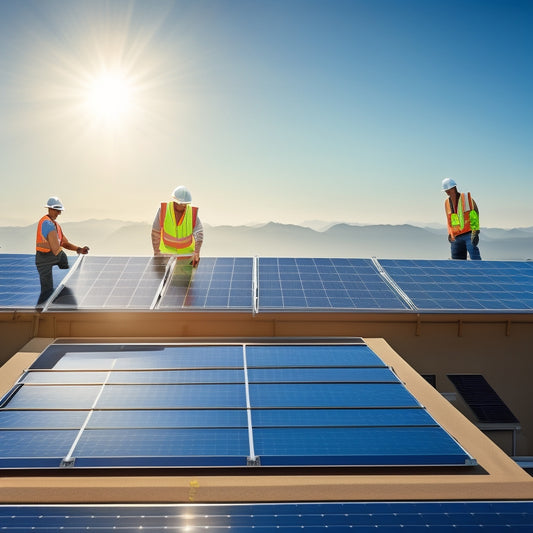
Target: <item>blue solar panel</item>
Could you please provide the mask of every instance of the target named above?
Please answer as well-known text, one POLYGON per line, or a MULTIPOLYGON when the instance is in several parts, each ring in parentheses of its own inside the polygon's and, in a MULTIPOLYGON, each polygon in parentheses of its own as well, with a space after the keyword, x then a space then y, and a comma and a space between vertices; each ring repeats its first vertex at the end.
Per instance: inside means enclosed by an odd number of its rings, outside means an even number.
POLYGON ((363 344, 356 347, 352 345, 315 344, 306 346, 303 350, 301 345, 251 345, 246 347, 246 357, 248 367, 287 367, 291 366, 306 367, 325 367, 330 366, 351 367, 355 366, 366 367, 385 367, 383 361, 367 346, 363 344))
POLYGON ((195 465, 206 466, 245 466, 249 452, 248 432, 246 428, 242 429, 210 428, 177 429, 173 428, 155 429, 151 428, 91 430, 84 432, 76 447, 76 467, 95 466, 117 466, 122 462, 129 466, 147 466, 146 457, 150 457, 149 466, 191 466, 195 465))
POLYGON ((88 384, 101 384, 105 382, 109 384, 156 384, 219 383, 244 383, 244 369, 198 369, 196 370, 176 370, 142 371, 131 372, 127 371, 101 372, 80 372, 74 371, 52 372, 30 372, 23 379, 24 383, 31 384, 88 384))
POLYGON ((398 382, 398 378, 386 368, 305 368, 283 367, 285 368, 250 368, 248 371, 248 381, 251 383, 266 383, 270 382, 279 383, 296 383, 315 382, 330 383, 341 382, 364 383, 375 383, 398 382))
POLYGON ((150 309, 159 293, 169 259, 165 257, 111 257, 85 256, 77 269, 73 272, 64 288, 54 299, 52 303, 48 306, 48 310, 66 309, 150 309))
POLYGON ((126 345, 87 345, 83 344, 71 345, 61 345, 57 344, 49 347, 43 352, 29 369, 39 369, 70 370, 144 370, 197 368, 243 368, 242 346, 238 345, 126 345))
POLYGON ((189 265, 177 261, 171 277, 162 294, 158 305, 159 309, 169 310, 184 309, 198 310, 204 309, 252 310, 253 300, 253 262, 251 258, 207 258, 202 258, 198 268, 194 269, 189 265))
POLYGON ((457 465, 457 443, 439 427, 404 427, 351 428, 347 427, 283 428, 257 428, 254 432, 255 453, 260 457, 262 466, 275 465, 307 465, 311 464, 330 465, 352 465, 356 456, 358 465, 372 466, 397 465, 419 465, 423 464, 446 465, 457 465))
POLYGON ((256 409, 252 411, 252 421, 253 427, 295 427, 304 426, 315 427, 319 425, 323 427, 333 426, 342 427, 375 427, 386 426, 390 427, 406 425, 415 426, 437 426, 435 421, 425 409, 420 408, 374 408, 368 409, 352 408, 334 409, 336 408, 322 409, 256 409))
POLYGON ((285 384, 252 384, 250 386, 250 399, 254 407, 264 408, 302 407, 302 408, 319 407, 333 408, 352 407, 366 408, 371 407, 413 407, 419 405, 415 398, 399 383, 367 384, 324 383, 306 384, 297 383, 285 384))
POLYGON ((0 519, 2 530, 8 532, 38 530, 43 531, 120 531, 147 530, 155 532, 174 530, 190 530, 281 531, 291 533, 304 530, 355 531, 359 533, 413 531, 438 531, 442 533, 470 533, 477 530, 491 532, 503 531, 528 532, 533 531, 533 501, 495 501, 354 502, 306 503, 282 503, 159 505, 53 506, 0 505, 0 519))
MULTIPOLYGON (((40 293, 40 285, 39 276, 35 264, 35 255, 15 254, 0 254, 0 309, 27 308, 32 308, 36 306, 40 293)), ((54 281, 54 286, 58 286, 69 270, 61 270, 57 268, 52 269, 54 281)), ((72 266, 77 258, 73 256, 69 256, 69 265, 72 266)))
POLYGON ((410 260, 379 260, 380 264, 388 274, 419 310, 438 311, 518 312, 531 311, 533 307, 533 268, 530 263, 524 262, 494 261, 410 260))
POLYGON ((432 418, 385 364, 365 344, 260 344, 185 345, 80 345, 54 344, 47 349, 0 404, 0 466, 7 468, 36 466, 57 467, 74 459, 76 467, 132 466, 244 466, 250 461, 272 466, 303 465, 455 465, 471 463, 469 456, 432 418))
POLYGON ((409 308, 402 299, 387 283, 373 265, 371 260, 365 259, 259 258, 259 311, 297 309, 344 310, 404 310, 409 308))

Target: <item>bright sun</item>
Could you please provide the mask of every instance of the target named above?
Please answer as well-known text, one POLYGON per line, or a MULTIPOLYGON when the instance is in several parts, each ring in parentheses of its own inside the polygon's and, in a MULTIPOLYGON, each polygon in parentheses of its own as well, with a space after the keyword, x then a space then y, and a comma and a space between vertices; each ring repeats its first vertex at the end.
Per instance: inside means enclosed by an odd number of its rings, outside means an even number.
POLYGON ((97 120, 108 124, 117 124, 123 120, 131 110, 133 101, 133 87, 131 81, 124 75, 118 72, 107 72, 97 77, 93 78, 88 88, 87 97, 86 101, 89 113, 97 120))

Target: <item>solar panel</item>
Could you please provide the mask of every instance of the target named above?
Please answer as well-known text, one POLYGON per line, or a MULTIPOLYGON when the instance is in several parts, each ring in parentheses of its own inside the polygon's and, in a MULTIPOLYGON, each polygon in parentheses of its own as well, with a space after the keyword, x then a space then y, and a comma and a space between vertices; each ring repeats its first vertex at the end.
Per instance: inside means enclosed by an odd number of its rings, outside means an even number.
POLYGON ((242 466, 258 464, 273 466, 387 465, 471 465, 472 459, 434 420, 380 358, 365 345, 359 342, 340 344, 244 344, 238 343, 158 345, 53 344, 43 353, 0 404, 0 467, 13 468, 74 466, 79 467, 117 467, 242 466))
POLYGON ((156 532, 172 530, 188 530, 283 531, 294 531, 327 529, 334 532, 355 530, 361 533, 407 531, 438 531, 442 533, 481 531, 499 531, 530 532, 533 527, 533 501, 417 501, 288 503, 146 505, 0 505, 0 520, 3 531, 12 532, 36 530, 43 531, 122 531, 145 530, 156 532))
POLYGON ((252 310, 253 298, 252 284, 253 280, 252 258, 211 258, 207 257, 202 259, 198 267, 194 270, 187 262, 177 261, 171 277, 163 292, 158 305, 159 309, 168 310, 183 309, 198 310, 215 309, 238 310, 252 310))
MULTIPOLYGON (((40 294, 40 285, 39 276, 35 264, 35 255, 15 254, 0 254, 0 309, 27 308, 35 308, 40 294)), ((70 271, 53 268, 52 270, 54 281, 54 286, 58 286, 65 276, 70 271)), ((68 256, 70 266, 72 267, 76 259, 76 256, 68 256)))
POLYGON ((399 295, 390 287, 369 259, 287 258, 259 258, 258 277, 258 303, 259 311, 311 309, 324 310, 405 310, 409 308, 399 295))
POLYGON ((418 310, 439 311, 518 312, 531 311, 533 307, 533 266, 527 262, 495 261, 407 260, 380 260, 379 263, 393 280, 415 305, 418 310))
POLYGON ((503 423, 518 424, 519 421, 482 375, 476 374, 449 374, 448 377, 452 382, 476 416, 479 422, 486 423, 503 423))
POLYGON ((82 262, 69 278, 63 289, 48 306, 46 310, 74 309, 150 309, 158 294, 166 273, 167 266, 169 259, 165 257, 113 257, 85 256, 82 262))

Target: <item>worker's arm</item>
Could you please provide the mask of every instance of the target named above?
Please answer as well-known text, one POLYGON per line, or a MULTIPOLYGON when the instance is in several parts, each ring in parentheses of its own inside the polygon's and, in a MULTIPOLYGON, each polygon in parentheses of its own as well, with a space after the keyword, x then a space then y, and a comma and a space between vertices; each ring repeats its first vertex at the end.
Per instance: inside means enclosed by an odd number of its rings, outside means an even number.
POLYGON ((203 226, 201 220, 197 217, 195 226, 193 231, 193 235, 195 240, 195 249, 193 253, 192 260, 192 266, 197 267, 199 263, 200 259, 200 250, 202 246, 204 237, 203 226))
POLYGON ((58 238, 58 235, 56 230, 51 230, 46 237, 47 240, 50 246, 50 249, 52 253, 56 256, 61 252, 62 248, 58 238))
POLYGON ((159 248, 161 236, 160 221, 160 214, 161 208, 159 208, 154 219, 151 232, 151 238, 154 256, 162 255, 159 248))
POLYGON ((472 198, 473 209, 474 213, 470 212, 470 220, 472 229, 471 234, 471 240, 474 245, 477 246, 479 242, 480 225, 479 224, 479 210, 476 203, 472 198))
MULTIPOLYGON (((64 248, 72 251, 76 251, 78 254, 82 254, 84 255, 88 253, 90 247, 86 246, 81 247, 79 246, 69 242, 67 238, 63 235, 63 239, 62 246, 64 248)), ((56 235, 56 240, 57 238, 57 233, 56 235)))
POLYGON ((155 256, 157 256, 162 255, 159 249, 160 237, 160 232, 156 231, 157 230, 152 229, 151 236, 152 244, 154 255, 155 256))

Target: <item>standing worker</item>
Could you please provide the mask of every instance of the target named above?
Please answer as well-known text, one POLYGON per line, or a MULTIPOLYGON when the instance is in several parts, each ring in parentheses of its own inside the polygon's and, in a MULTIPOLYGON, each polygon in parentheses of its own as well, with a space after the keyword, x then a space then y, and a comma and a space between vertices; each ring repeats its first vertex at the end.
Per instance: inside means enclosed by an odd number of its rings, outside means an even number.
POLYGON ((173 192, 171 202, 162 202, 153 222, 151 236, 154 256, 165 255, 180 255, 192 257, 191 263, 193 267, 197 267, 200 260, 200 251, 203 241, 203 226, 198 216, 198 207, 191 207, 192 195, 185 186, 179 186, 173 192))
POLYGON ((456 182, 450 178, 445 178, 442 182, 442 190, 449 196, 445 201, 445 210, 447 218, 448 234, 448 239, 451 244, 451 253, 452 259, 467 260, 467 251, 471 260, 481 260, 480 252, 478 246, 480 229, 479 222, 479 211, 477 206, 470 193, 458 193, 456 182))
POLYGON ((42 217, 39 222, 37 227, 36 244, 36 266, 40 277, 41 291, 37 306, 49 298, 53 291, 53 279, 52 268, 55 264, 61 269, 69 269, 68 259, 63 248, 70 250, 75 251, 79 254, 87 254, 90 249, 86 246, 81 247, 69 242, 56 220, 64 209, 62 202, 58 197, 53 196, 49 198, 45 207, 48 209, 48 214, 42 217))

